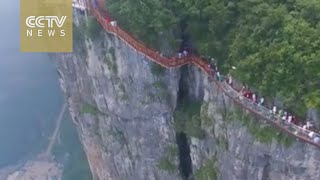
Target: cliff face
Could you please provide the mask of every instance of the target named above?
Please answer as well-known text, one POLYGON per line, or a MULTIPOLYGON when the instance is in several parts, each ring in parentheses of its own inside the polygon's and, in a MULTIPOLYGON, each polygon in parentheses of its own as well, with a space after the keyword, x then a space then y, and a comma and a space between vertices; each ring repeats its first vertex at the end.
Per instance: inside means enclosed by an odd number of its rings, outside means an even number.
POLYGON ((177 105, 179 90, 183 88, 188 89, 189 96, 202 101, 201 110, 201 127, 205 131, 205 135, 202 139, 189 137, 190 156, 192 161, 192 169, 195 179, 221 179, 225 180, 270 179, 306 179, 315 180, 320 178, 320 154, 319 150, 309 145, 295 141, 290 144, 281 134, 277 135, 271 134, 273 127, 269 127, 260 120, 247 120, 251 117, 240 110, 210 82, 206 76, 195 67, 187 65, 182 74, 180 69, 166 70, 159 67, 131 48, 125 43, 113 35, 103 33, 95 40, 86 38, 75 44, 77 51, 73 54, 58 55, 58 68, 60 76, 61 85, 67 96, 72 117, 76 125, 89 162, 94 179, 107 180, 145 180, 160 179, 165 180, 180 179, 175 132, 173 124, 173 114, 177 105), (183 86, 179 85, 180 80, 184 82, 183 86))
MULTIPOLYGON (((90 164, 94 179, 106 180, 117 179, 179 179, 177 171, 171 173, 161 170, 166 155, 175 148, 175 135, 172 116, 175 106, 177 95, 179 78, 179 70, 165 70, 147 60, 113 35, 103 33, 97 40, 85 39, 80 43, 76 44, 77 48, 82 49, 78 53, 59 55, 58 67, 61 78, 61 85, 67 95, 72 117, 78 128, 79 134, 90 164)), ((174 166, 178 162, 176 156, 171 156, 170 160, 174 166)))

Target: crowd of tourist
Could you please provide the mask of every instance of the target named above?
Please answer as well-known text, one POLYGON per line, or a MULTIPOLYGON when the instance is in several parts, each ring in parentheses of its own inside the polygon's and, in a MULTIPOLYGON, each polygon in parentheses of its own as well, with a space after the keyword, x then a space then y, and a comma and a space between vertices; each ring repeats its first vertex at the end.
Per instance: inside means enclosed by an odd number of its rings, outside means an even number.
MULTIPOLYGON (((223 82, 227 83, 230 87, 238 92, 241 101, 244 97, 258 107, 262 107, 268 109, 269 113, 271 116, 270 120, 276 121, 282 126, 288 126, 295 127, 294 133, 298 136, 302 136, 306 137, 313 142, 320 145, 320 137, 319 133, 315 133, 316 130, 313 124, 309 121, 305 122, 300 121, 294 114, 278 108, 276 105, 273 105, 271 109, 269 109, 264 105, 265 101, 263 97, 258 98, 256 93, 255 93, 245 86, 242 87, 241 90, 237 90, 233 85, 233 80, 230 74, 226 78, 219 72, 218 67, 216 63, 212 57, 210 62, 208 62, 208 67, 211 71, 212 77, 216 78, 217 81, 223 82)), ((188 55, 188 53, 185 49, 182 53, 180 51, 178 54, 178 58, 182 58, 188 55)))

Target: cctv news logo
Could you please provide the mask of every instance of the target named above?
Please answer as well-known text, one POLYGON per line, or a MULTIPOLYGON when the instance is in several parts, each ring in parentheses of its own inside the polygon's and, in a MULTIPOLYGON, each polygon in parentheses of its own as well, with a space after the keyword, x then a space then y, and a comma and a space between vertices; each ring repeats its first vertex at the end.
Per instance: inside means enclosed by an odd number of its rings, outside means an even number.
POLYGON ((21 22, 20 31, 20 50, 23 52, 72 52, 73 48, 73 40, 72 42, 73 35, 72 31, 73 27, 72 20, 73 16, 72 9, 72 0, 20 0, 20 24, 21 22))
POLYGON ((65 22, 67 18, 67 16, 59 16, 61 17, 55 16, 31 16, 27 17, 25 22, 27 27, 27 37, 41 37, 45 36, 50 37, 54 37, 58 36, 63 37, 66 35, 66 31, 63 27, 65 22))

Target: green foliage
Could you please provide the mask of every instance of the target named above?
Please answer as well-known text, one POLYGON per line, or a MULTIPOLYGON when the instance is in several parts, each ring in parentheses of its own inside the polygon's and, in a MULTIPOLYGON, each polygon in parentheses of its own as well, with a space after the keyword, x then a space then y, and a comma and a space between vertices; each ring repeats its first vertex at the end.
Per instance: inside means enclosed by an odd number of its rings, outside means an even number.
POLYGON ((262 143, 267 143, 265 144, 271 143, 274 138, 278 143, 279 143, 287 147, 291 146, 294 141, 294 139, 288 135, 279 131, 279 130, 272 126, 267 125, 263 126, 259 123, 255 122, 260 120, 253 119, 248 115, 244 113, 241 110, 237 109, 236 110, 232 112, 228 112, 227 117, 228 120, 240 120, 241 123, 246 126, 251 135, 257 140, 262 143))
POLYGON ((152 86, 156 88, 158 90, 156 94, 151 94, 151 97, 156 98, 160 100, 168 100, 169 96, 169 94, 167 90, 167 85, 163 82, 165 81, 159 80, 157 81, 153 83, 152 82, 152 86))
POLYGON ((157 81, 153 83, 153 86, 158 89, 166 89, 166 84, 162 81, 157 81))
POLYGON ((102 27, 101 26, 97 21, 96 19, 92 17, 88 17, 88 20, 86 30, 86 35, 89 37, 94 40, 98 38, 101 31, 102 31, 102 27))
POLYGON ((176 144, 172 144, 169 148, 169 150, 168 154, 171 159, 172 159, 178 156, 178 148, 176 144))
POLYGON ((128 100, 129 98, 129 96, 124 85, 125 84, 120 84, 119 86, 120 92, 120 96, 122 100, 128 100))
POLYGON ((176 170, 176 166, 172 163, 168 157, 164 157, 166 158, 162 158, 159 163, 158 165, 159 169, 170 172, 174 172, 176 170))
POLYGON ((115 48, 111 47, 107 50, 109 51, 104 50, 104 61, 107 65, 109 70, 115 74, 119 73, 118 72, 118 68, 116 60, 115 52, 115 48))
POLYGON ((184 101, 186 102, 181 102, 178 106, 174 114, 174 125, 177 132, 183 132, 190 136, 198 138, 204 138, 205 134, 204 130, 201 127, 200 110, 201 104, 200 102, 192 101, 184 101))
POLYGON ((229 148, 228 140, 225 136, 221 135, 218 137, 217 138, 217 145, 218 145, 224 150, 228 150, 229 148))
POLYGON ((202 55, 213 56, 222 59, 225 57, 226 53, 225 54, 226 38, 227 38, 226 33, 228 32, 232 22, 233 16, 231 16, 234 12, 230 11, 226 5, 230 3, 221 0, 194 0, 180 1, 176 0, 175 3, 175 9, 179 10, 179 14, 187 23, 187 33, 190 34, 192 42, 195 47, 202 55))
POLYGON ((296 1, 296 10, 300 12, 301 17, 302 17, 307 21, 311 23, 312 25, 316 26, 320 21, 320 4, 318 0, 299 0, 301 1, 296 1))
POLYGON ((84 37, 85 33, 83 27, 84 29, 85 25, 84 23, 80 23, 79 27, 78 25, 77 27, 73 22, 73 41, 77 43, 80 43, 84 41, 85 40, 84 37))
POLYGON ((83 58, 87 57, 87 50, 85 44, 85 25, 86 24, 82 23, 78 26, 77 27, 74 23, 73 26, 73 48, 76 53, 80 55, 78 56, 85 57, 83 58))
MULTIPOLYGON (((222 72, 227 73, 231 66, 236 66, 237 70, 231 73, 241 81, 256 89, 265 96, 272 97, 278 95, 283 98, 285 106, 291 110, 297 112, 299 116, 304 116, 307 108, 320 108, 320 95, 319 91, 320 63, 320 0, 290 0, 286 1, 264 0, 243 0, 239 1, 233 0, 174 0, 169 2, 162 0, 142 0, 138 3, 128 0, 110 0, 107 7, 125 29, 129 30, 140 39, 154 45, 157 39, 161 39, 157 33, 166 29, 173 31, 180 29, 178 22, 185 22, 187 26, 185 30, 190 37, 194 46, 202 55, 215 57, 222 72)), ((179 41, 180 36, 176 36, 175 41, 179 41)))
POLYGON ((163 75, 165 71, 165 70, 166 69, 161 66, 155 63, 152 63, 151 66, 151 73, 157 76, 163 75))
POLYGON ((170 146, 165 156, 161 158, 158 164, 158 168, 162 170, 167 171, 171 173, 175 172, 177 169, 177 168, 174 162, 177 158, 178 153, 178 149, 176 145, 177 144, 174 144, 170 146))
POLYGON ((86 103, 82 106, 81 111, 81 113, 86 113, 95 115, 99 113, 99 110, 94 106, 90 104, 86 103))
POLYGON ((286 106, 303 116, 305 112, 305 107, 320 108, 320 97, 318 93, 314 93, 318 88, 319 84, 320 70, 316 67, 320 67, 320 31, 315 24, 315 20, 319 17, 320 11, 314 11, 320 5, 320 1, 296 1, 291 3, 268 2, 243 3, 243 7, 239 8, 241 14, 234 32, 230 46, 230 52, 228 60, 230 64, 234 64, 238 67, 235 73, 242 81, 256 87, 260 92, 273 97, 277 94, 284 98, 286 106), (250 9, 245 7, 250 5, 250 9))
POLYGON ((203 138, 205 137, 205 133, 203 129, 202 131, 201 124, 201 120, 199 116, 200 115, 196 115, 192 116, 187 122, 186 120, 185 127, 186 134, 188 134, 190 136, 199 138, 203 138))
POLYGON ((163 34, 169 29, 177 29, 177 19, 174 15, 174 11, 168 8, 170 3, 164 1, 154 0, 143 0, 138 2, 130 0, 110 0, 107 4, 107 8, 110 13, 116 18, 119 23, 124 29, 128 30, 140 39, 153 47, 157 47, 160 42, 161 38, 164 34, 167 37, 173 37, 169 33, 163 34))
POLYGON ((200 119, 201 117, 201 124, 203 124, 205 126, 211 126, 214 121, 211 117, 208 116, 208 113, 209 103, 205 102, 206 103, 203 103, 201 110, 200 119))
POLYGON ((109 131, 110 136, 111 134, 113 138, 123 146, 127 144, 127 140, 124 134, 121 130, 115 128, 109 131))
POLYGON ((217 180, 218 178, 218 171, 215 164, 217 160, 216 161, 216 157, 214 157, 209 160, 201 167, 195 171, 194 175, 194 179, 197 180, 217 180))

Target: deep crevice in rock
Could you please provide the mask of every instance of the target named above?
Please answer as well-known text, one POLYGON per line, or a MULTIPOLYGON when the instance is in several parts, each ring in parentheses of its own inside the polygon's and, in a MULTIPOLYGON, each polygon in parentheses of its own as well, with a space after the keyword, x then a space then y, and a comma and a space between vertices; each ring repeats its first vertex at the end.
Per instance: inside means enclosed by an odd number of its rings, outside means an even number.
POLYGON ((179 164, 179 168, 182 178, 186 180, 190 178, 188 177, 191 177, 192 173, 192 163, 190 155, 190 148, 188 142, 188 140, 186 134, 182 132, 178 132, 177 134, 176 132, 176 138, 179 151, 179 159, 180 163, 179 164))
POLYGON ((270 167, 271 169, 270 160, 271 156, 270 155, 266 155, 265 153, 264 157, 267 162, 265 166, 263 168, 262 178, 260 179, 265 180, 269 180, 270 178, 269 173, 270 175, 270 167))
MULTIPOLYGON (((176 142, 178 147, 179 157, 179 170, 183 180, 188 180, 192 179, 192 162, 190 154, 190 146, 188 140, 188 135, 185 133, 181 131, 176 131, 176 142)), ((186 100, 191 98, 190 93, 188 87, 188 83, 187 79, 188 73, 188 68, 189 67, 185 66, 181 68, 181 77, 179 83, 179 89, 177 102, 177 106, 181 105, 181 103, 186 102, 186 100)), ((190 51, 192 49, 192 45, 190 40, 190 36, 188 35, 186 31, 187 25, 186 20, 181 19, 180 23, 180 27, 181 33, 180 35, 182 40, 180 47, 180 52, 184 50, 190 51)))
MULTIPOLYGON (((181 175, 184 180, 190 179, 191 176, 192 178, 192 162, 190 154, 190 149, 187 136, 184 132, 180 132, 176 131, 176 140, 178 148, 179 156, 179 170, 181 175)), ((185 80, 184 76, 182 76, 179 83, 179 89, 177 103, 178 107, 185 99, 189 98, 189 94, 187 86, 185 80)), ((184 69, 185 71, 185 67, 181 69, 184 69)))

